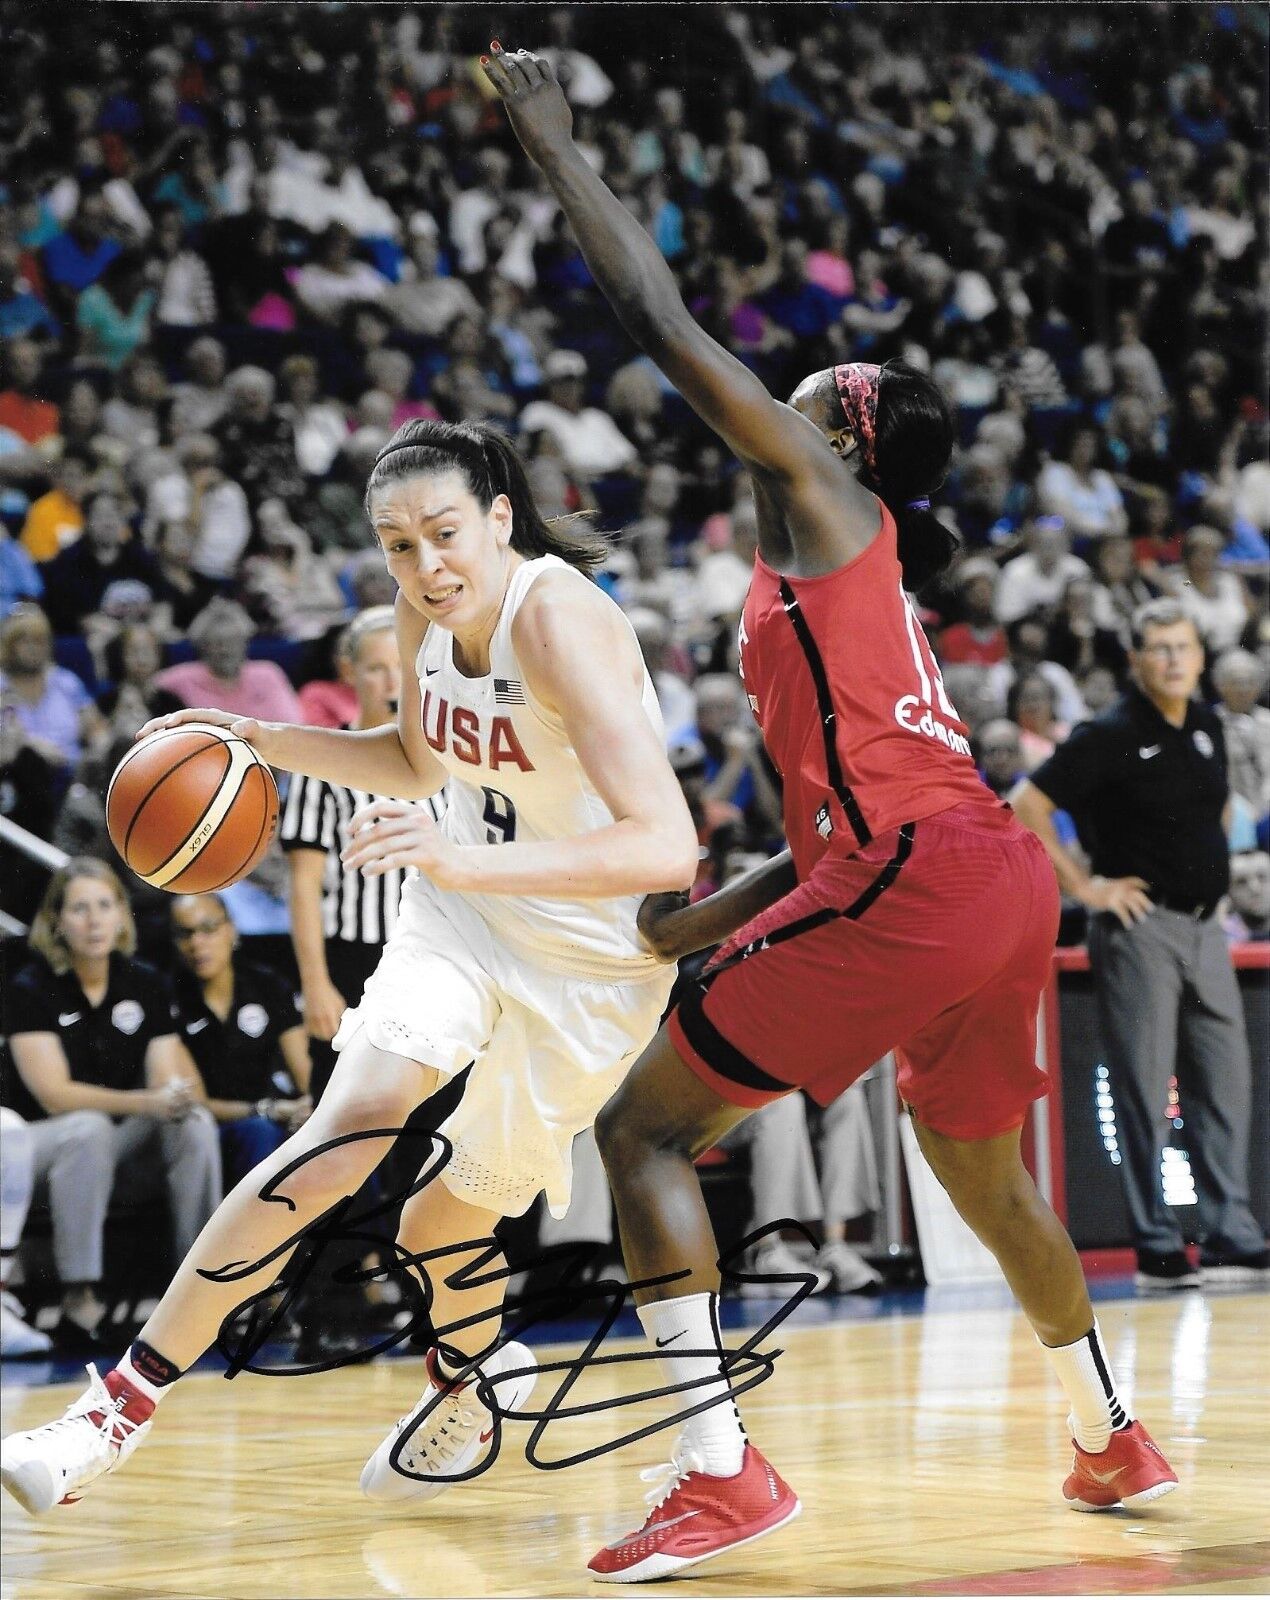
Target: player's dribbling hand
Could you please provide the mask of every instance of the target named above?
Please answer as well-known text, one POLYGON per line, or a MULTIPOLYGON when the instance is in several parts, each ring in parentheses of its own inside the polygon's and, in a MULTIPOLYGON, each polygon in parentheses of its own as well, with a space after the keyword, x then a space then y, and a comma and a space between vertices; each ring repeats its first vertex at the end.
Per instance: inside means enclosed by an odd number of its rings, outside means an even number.
POLYGON ((446 838, 429 813, 416 806, 392 799, 379 799, 356 811, 350 820, 346 844, 340 855, 344 867, 377 877, 395 868, 415 867, 440 888, 458 888, 459 848, 446 838))
POLYGON ((187 708, 148 721, 136 732, 135 740, 139 741, 156 732, 188 723, 202 723, 224 728, 253 745, 263 758, 267 760, 260 741, 265 737, 267 726, 252 718, 244 718, 213 708, 187 708))
POLYGON ((572 112, 552 69, 546 61, 526 50, 505 53, 496 39, 490 46, 491 55, 480 59, 487 77, 503 101, 516 136, 530 158, 540 164, 545 157, 570 142, 572 135, 572 112))
POLYGON ((1155 908, 1147 892, 1149 886, 1142 878, 1134 877, 1111 879, 1096 876, 1091 879, 1079 897, 1090 910, 1113 913, 1126 929, 1145 919, 1155 908))

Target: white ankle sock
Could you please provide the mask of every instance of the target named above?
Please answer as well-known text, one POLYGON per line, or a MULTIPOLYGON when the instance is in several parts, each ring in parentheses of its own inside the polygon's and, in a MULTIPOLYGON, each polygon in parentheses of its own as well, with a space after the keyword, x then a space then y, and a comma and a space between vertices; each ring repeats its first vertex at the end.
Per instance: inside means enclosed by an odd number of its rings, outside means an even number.
POLYGON ((659 1353, 660 1364, 667 1383, 676 1385, 703 1379, 713 1379, 667 1399, 676 1411, 718 1396, 716 1404, 681 1424, 680 1441, 693 1447, 701 1456, 706 1474, 730 1478, 740 1472, 747 1438, 721 1366, 723 1350, 717 1315, 717 1294, 701 1293, 639 1306, 638 1313, 643 1329, 659 1353))
POLYGON ((1107 1448, 1112 1433, 1130 1425, 1132 1417, 1117 1395, 1110 1361, 1096 1320, 1089 1333, 1066 1347, 1043 1346, 1067 1395, 1071 1409, 1068 1420, 1074 1440, 1085 1452, 1099 1453, 1107 1448))

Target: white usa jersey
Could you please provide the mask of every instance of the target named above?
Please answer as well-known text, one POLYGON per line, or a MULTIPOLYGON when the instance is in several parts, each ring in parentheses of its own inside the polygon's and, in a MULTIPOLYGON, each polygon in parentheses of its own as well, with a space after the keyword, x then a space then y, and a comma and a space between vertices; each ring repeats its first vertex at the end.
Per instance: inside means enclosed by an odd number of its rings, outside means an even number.
MULTIPOLYGON (((574 838, 613 824, 614 817, 586 775, 561 720, 535 698, 525 683, 512 641, 512 623, 532 585, 546 570, 574 571, 558 557, 549 555, 522 563, 514 570, 491 643, 489 673, 479 677, 465 676, 454 664, 453 635, 434 623, 429 627, 417 659, 423 733, 449 776, 443 830, 462 846, 574 838)), ((461 897, 475 908, 498 937, 539 964, 580 977, 612 982, 639 980, 665 971, 643 944, 635 926, 641 894, 594 899, 464 893, 461 897)), ((662 742, 665 733, 654 687, 645 668, 642 699, 644 711, 662 742)), ((597 663, 596 694, 604 693, 604 664, 597 663)), ((575 572, 577 583, 590 581, 575 572)))

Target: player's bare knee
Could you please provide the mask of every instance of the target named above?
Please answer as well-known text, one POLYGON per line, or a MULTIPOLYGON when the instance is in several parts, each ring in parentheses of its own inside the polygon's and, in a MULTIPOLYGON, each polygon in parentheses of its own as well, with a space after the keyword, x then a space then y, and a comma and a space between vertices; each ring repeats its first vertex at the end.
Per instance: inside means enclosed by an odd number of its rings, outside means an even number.
POLYGON ((673 1108, 657 1107, 624 1102, 620 1092, 602 1110, 595 1124, 596 1142, 611 1180, 618 1181, 622 1173, 634 1170, 637 1164, 658 1154, 670 1152, 690 1153, 693 1131, 683 1127, 673 1120, 673 1108))

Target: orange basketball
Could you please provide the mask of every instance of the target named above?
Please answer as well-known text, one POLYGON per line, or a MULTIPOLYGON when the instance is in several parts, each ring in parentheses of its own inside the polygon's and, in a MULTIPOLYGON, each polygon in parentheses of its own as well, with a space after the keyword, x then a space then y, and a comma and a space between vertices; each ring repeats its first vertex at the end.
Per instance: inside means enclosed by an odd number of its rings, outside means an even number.
POLYGON ((112 843, 131 870, 149 884, 176 894, 202 893, 227 887, 245 876, 262 857, 272 837, 278 819, 279 799, 272 773, 249 744, 222 727, 192 722, 155 732, 133 748, 119 764, 111 780, 106 797, 107 826, 112 843))

